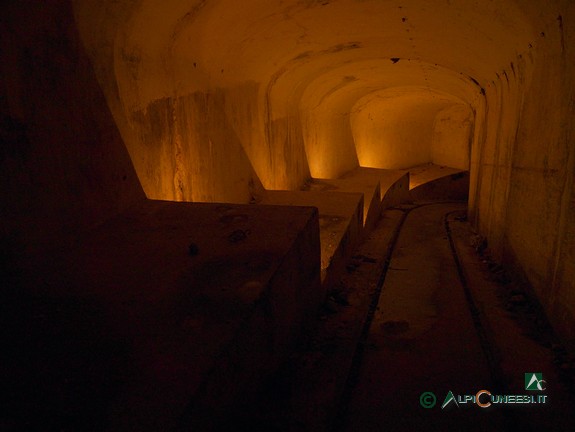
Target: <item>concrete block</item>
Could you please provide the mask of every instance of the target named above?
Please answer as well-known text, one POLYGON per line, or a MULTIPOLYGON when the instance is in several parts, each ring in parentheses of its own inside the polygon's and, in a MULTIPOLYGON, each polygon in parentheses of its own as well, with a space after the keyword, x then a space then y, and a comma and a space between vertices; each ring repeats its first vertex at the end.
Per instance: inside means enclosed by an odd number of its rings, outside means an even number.
POLYGON ((32 344, 23 353, 36 359, 39 369, 26 372, 50 385, 37 384, 36 396, 54 416, 75 415, 80 429, 88 411, 115 430, 171 430, 184 418, 192 423, 204 413, 222 416, 240 400, 247 400, 261 383, 286 357, 305 324, 316 312, 323 298, 320 286, 320 247, 318 211, 313 208, 148 201, 111 220, 79 240, 74 248, 62 254, 48 257, 44 266, 23 276, 19 283, 22 303, 38 305, 21 312, 23 325, 16 330, 32 340, 39 339, 45 348, 39 350, 32 344), (84 400, 68 383, 83 383, 84 400))
POLYGON ((335 281, 343 269, 346 261, 351 255, 354 249, 358 246, 363 225, 363 195, 359 193, 353 193, 309 190, 311 191, 267 191, 261 203, 266 204, 301 206, 316 206, 319 211, 319 217, 321 252, 321 276, 325 291, 331 282, 335 281))

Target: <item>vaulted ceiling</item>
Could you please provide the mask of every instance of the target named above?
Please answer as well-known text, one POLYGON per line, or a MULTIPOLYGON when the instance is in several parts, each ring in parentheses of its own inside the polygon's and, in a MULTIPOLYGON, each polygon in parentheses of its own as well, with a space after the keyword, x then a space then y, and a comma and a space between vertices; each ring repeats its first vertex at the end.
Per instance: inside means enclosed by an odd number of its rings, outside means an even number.
POLYGON ((428 161, 468 169, 473 138, 462 136, 434 144, 434 123, 441 112, 452 110, 466 115, 441 116, 453 120, 449 130, 465 129, 467 134, 479 133, 478 111, 485 112, 485 90, 503 76, 527 86, 537 45, 558 16, 552 1, 542 8, 539 1, 443 0, 227 0, 117 1, 75 0, 75 12, 79 28, 148 197, 171 199, 246 201, 250 190, 231 192, 240 182, 275 189, 297 189, 309 177, 334 178, 359 165, 381 168, 403 168, 428 161), (217 187, 229 163, 238 167, 235 181, 217 187), (454 154, 452 158, 433 160, 433 154, 454 154), (189 169, 193 163, 204 164, 204 169, 189 169), (155 173, 157 163, 164 164, 161 170, 155 173))

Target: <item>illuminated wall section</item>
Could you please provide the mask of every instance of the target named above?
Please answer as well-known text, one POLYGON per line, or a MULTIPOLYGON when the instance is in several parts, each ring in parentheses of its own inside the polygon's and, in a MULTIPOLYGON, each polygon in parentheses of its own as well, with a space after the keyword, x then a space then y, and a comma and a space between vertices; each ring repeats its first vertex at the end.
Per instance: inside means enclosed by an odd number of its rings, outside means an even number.
POLYGON ((464 170, 469 170, 470 164, 470 156, 473 134, 472 136, 474 121, 473 114, 469 106, 462 104, 456 104, 448 107, 437 113, 434 120, 431 142, 431 161, 437 165, 447 166, 464 170))
MULTIPOLYGON (((351 123, 359 159, 360 166, 391 169, 402 169, 436 161, 436 157, 440 152, 457 154, 462 152, 460 139, 450 134, 441 142, 433 140, 437 133, 436 118, 447 106, 462 102, 453 96, 424 88, 411 88, 395 87, 391 89, 373 93, 359 100, 352 109, 351 123)), ((468 150, 468 139, 464 147, 468 150)))
POLYGON ((243 202, 256 198, 261 189, 299 189, 310 176, 334 177, 358 165, 396 167, 427 161, 464 168, 469 157, 470 177, 469 216, 480 231, 488 237, 495 255, 520 267, 560 322, 575 322, 572 278, 573 265, 564 260, 571 254, 573 148, 572 119, 575 2, 568 0, 512 0, 471 2, 464 0, 335 0, 331 1, 191 0, 158 1, 73 0, 79 33, 146 195, 151 198, 243 202), (385 95, 393 95, 394 104, 382 101, 385 95))
POLYGON ((256 130, 252 122, 261 123, 258 102, 258 86, 250 81, 224 87, 223 67, 211 65, 213 53, 226 54, 225 50, 219 51, 218 41, 211 40, 203 31, 212 25, 211 8, 187 1, 176 1, 169 3, 146 1, 138 3, 79 1, 76 5, 76 15, 84 42, 92 55, 98 75, 143 187, 148 198, 194 201, 250 202, 262 191, 262 185, 244 149, 242 140, 257 145, 259 135, 252 136, 245 131, 256 130))
MULTIPOLYGON (((479 82, 491 77, 494 65, 504 64, 525 32, 507 32, 508 24, 522 21, 520 12, 508 23, 492 18, 501 12, 488 4, 467 9, 465 5, 440 2, 431 11, 415 2, 341 0, 333 2, 218 1, 176 0, 166 3, 149 0, 131 2, 75 0, 75 13, 80 33, 141 182, 148 197, 166 199, 247 202, 258 196, 262 186, 271 189, 298 189, 311 175, 334 177, 362 162, 357 160, 349 114, 354 104, 365 95, 398 86, 424 87, 459 98, 474 106, 479 82), (479 37, 469 29, 469 23, 486 30, 490 37, 479 37), (489 49, 492 38, 499 40, 498 51, 489 49)), ((407 124, 414 123, 406 117, 402 121, 407 124)))

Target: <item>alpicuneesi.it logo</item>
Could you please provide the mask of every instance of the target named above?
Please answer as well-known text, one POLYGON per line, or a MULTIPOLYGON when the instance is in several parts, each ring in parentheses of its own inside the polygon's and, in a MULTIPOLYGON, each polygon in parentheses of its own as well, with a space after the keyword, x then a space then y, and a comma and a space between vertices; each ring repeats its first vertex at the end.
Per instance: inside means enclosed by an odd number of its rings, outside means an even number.
MULTIPOLYGON (((481 408, 487 408, 493 405, 522 404, 543 404, 547 403, 547 395, 537 394, 526 394, 520 395, 516 394, 504 395, 493 394, 488 390, 481 390, 474 394, 455 395, 452 391, 448 392, 441 406, 441 410, 454 406, 458 408, 465 406, 476 405, 481 408)), ((525 390, 532 391, 544 391, 546 388, 542 373, 525 373, 525 390)), ((434 407, 436 403, 436 396, 431 392, 425 392, 420 397, 420 402, 421 406, 428 409, 434 407)))
POLYGON ((525 389, 535 391, 541 391, 545 390, 545 386, 546 382, 543 378, 542 373, 525 373, 525 389))

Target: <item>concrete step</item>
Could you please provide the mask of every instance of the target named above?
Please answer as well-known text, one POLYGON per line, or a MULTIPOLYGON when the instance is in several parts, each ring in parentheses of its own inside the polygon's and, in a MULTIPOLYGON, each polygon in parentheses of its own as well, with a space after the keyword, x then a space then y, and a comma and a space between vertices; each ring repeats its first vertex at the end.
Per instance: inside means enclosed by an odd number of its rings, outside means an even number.
POLYGON ((410 179, 410 190, 409 194, 412 201, 454 200, 459 201, 466 201, 468 197, 469 187, 469 171, 459 169, 450 167, 431 164, 425 164, 408 169, 404 171, 409 173, 410 179))
POLYGON ((396 205, 409 199, 407 187, 408 178, 405 172, 394 170, 389 170, 359 167, 335 179, 312 179, 305 187, 310 190, 362 193, 364 197, 364 236, 375 227, 381 215, 382 210, 388 206, 396 205))
POLYGON ((259 204, 314 206, 318 207, 320 220, 321 266, 322 282, 327 290, 338 281, 351 254, 374 226, 385 208, 405 202, 409 200, 409 175, 401 171, 359 167, 337 179, 313 179, 308 183, 303 191, 267 191, 259 204))
POLYGON ((375 181, 379 182, 381 203, 380 208, 380 213, 389 208, 406 202, 410 200, 409 193, 409 174, 401 170, 393 170, 364 167, 358 167, 341 178, 348 178, 353 177, 357 179, 364 179, 364 181, 375 181))
POLYGON ((321 276, 322 282, 326 287, 335 281, 344 268, 346 260, 350 257, 352 251, 358 246, 363 228, 363 195, 359 193, 350 193, 312 190, 308 191, 266 191, 260 204, 268 205, 313 206, 317 207, 319 212, 319 218, 321 253, 321 276))

